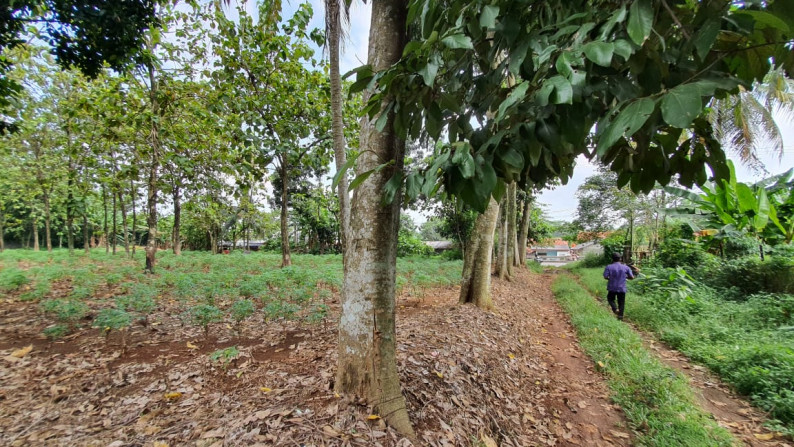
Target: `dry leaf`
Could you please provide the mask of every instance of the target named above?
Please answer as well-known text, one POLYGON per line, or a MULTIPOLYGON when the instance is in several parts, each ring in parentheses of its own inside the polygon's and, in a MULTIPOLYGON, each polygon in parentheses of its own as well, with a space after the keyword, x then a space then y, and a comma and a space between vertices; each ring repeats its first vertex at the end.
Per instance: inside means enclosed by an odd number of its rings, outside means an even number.
POLYGON ((629 439, 630 437, 630 435, 624 432, 622 432, 614 430, 610 430, 610 433, 614 436, 620 438, 629 439))
POLYGON ((377 420, 381 418, 379 417, 381 416, 372 414, 367 417, 368 420, 377 420))
POLYGON ((13 357, 18 358, 22 358, 32 351, 33 347, 32 343, 26 347, 19 349, 13 351, 11 355, 13 357))
POLYGON ((577 403, 578 407, 583 409, 587 407, 589 405, 584 401, 580 401, 577 403))
POLYGON ((167 400, 177 400, 181 398, 183 393, 179 392, 169 392, 164 394, 164 398, 167 400))
POLYGON ((443 373, 439 372, 434 370, 433 373, 434 373, 440 378, 444 378, 443 373))
POLYGON ((597 363, 599 367, 604 368, 605 368, 605 364, 601 361, 598 361, 597 363))
POLYGON ((511 360, 515 358, 515 355, 511 353, 509 353, 508 356, 511 360))
POLYGON ((272 389, 267 387, 259 387, 260 391, 267 393, 271 391, 272 391, 272 389))
POLYGON ((481 440, 486 447, 498 447, 498 445, 494 439, 483 433, 482 435, 481 433, 481 440))
POLYGON ((323 426, 322 430, 324 435, 332 437, 336 437, 340 436, 340 433, 332 427, 329 425, 325 425, 327 426, 323 426))
POLYGON ((153 445, 153 447, 169 447, 169 444, 165 442, 159 441, 155 441, 153 445))
POLYGON ((197 346, 193 344, 189 341, 186 344, 187 348, 191 349, 192 350, 198 349, 198 346, 197 346))
POLYGON ((755 438, 759 440, 764 440, 762 441, 771 440, 775 437, 774 433, 754 433, 755 438))

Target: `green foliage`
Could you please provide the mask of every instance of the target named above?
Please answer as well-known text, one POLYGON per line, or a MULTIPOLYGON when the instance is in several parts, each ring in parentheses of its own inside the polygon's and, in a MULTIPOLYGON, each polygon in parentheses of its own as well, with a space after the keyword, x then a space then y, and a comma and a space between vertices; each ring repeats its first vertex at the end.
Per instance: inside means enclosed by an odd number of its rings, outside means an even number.
POLYGON ((702 278, 703 282, 713 287, 730 291, 730 296, 736 299, 745 299, 751 295, 761 292, 776 293, 794 293, 794 258, 788 257, 770 257, 763 261, 753 256, 739 259, 708 263, 706 268, 702 269, 698 276, 702 278))
POLYGON ((14 267, 6 267, 0 271, 0 291, 12 291, 30 282, 24 272, 14 267))
POLYGON ((240 352, 236 346, 233 346, 217 350, 211 353, 209 356, 210 361, 214 363, 220 363, 223 370, 227 369, 230 363, 238 358, 240 354, 240 352))
POLYGON ((614 232, 600 242, 603 247, 603 262, 606 264, 612 263, 612 254, 617 253, 623 256, 625 244, 626 243, 625 236, 622 232, 614 232))
POLYGON ((651 292, 658 293, 672 300, 687 300, 694 303, 693 293, 692 289, 696 286, 695 281, 682 267, 677 268, 657 269, 647 268, 635 282, 638 288, 641 293, 651 292))
POLYGON ((697 242, 685 239, 674 238, 667 237, 662 243, 657 253, 655 261, 660 265, 667 268, 683 267, 689 269, 697 269, 704 265, 707 261, 708 255, 697 242))
POLYGON ((230 313, 232 318, 236 323, 240 324, 244 320, 248 318, 253 315, 256 309, 253 301, 246 299, 240 299, 233 303, 230 309, 230 313))
POLYGON ((300 310, 300 306, 292 303, 279 301, 274 301, 267 304, 263 309, 266 319, 271 320, 282 318, 289 320, 300 310))
POLYGON ((416 234, 405 231, 399 231, 398 240, 397 255, 401 257, 406 256, 416 255, 429 256, 433 254, 433 250, 419 238, 416 234))
POLYGON ((602 255, 595 253, 590 252, 585 255, 580 261, 579 259, 579 265, 584 268, 588 268, 603 267, 609 262, 611 263, 611 258, 608 260, 602 255))
POLYGON ((107 331, 114 330, 120 330, 125 329, 130 326, 133 316, 126 311, 121 309, 107 308, 101 310, 97 315, 92 324, 93 327, 97 327, 107 331))
POLYGON ((57 320, 67 324, 71 327, 73 327, 87 315, 89 309, 87 305, 79 301, 71 299, 53 299, 42 302, 41 306, 44 312, 50 314, 54 315, 57 320))
POLYGON ((69 334, 70 330, 69 326, 65 324, 56 324, 48 327, 43 330, 43 334, 47 337, 51 339, 57 339, 69 334))
POLYGON ((329 309, 328 305, 323 304, 317 304, 312 307, 310 313, 306 317, 306 321, 311 324, 315 324, 326 320, 329 309))
POLYGON ((221 310, 214 306, 206 304, 202 304, 195 306, 188 310, 188 316, 195 325, 202 327, 206 336, 208 332, 210 324, 221 322, 223 319, 224 315, 221 310))

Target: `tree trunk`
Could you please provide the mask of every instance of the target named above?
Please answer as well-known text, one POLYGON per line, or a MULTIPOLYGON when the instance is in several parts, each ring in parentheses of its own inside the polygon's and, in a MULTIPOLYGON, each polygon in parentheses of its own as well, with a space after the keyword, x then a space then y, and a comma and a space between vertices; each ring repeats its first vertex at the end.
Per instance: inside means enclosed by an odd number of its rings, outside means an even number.
POLYGON ((107 242, 108 236, 108 219, 107 198, 107 194, 106 189, 104 185, 102 185, 103 212, 103 220, 105 244, 105 248, 106 254, 109 253, 109 246, 107 242))
POLYGON ((130 179, 130 184, 131 202, 133 218, 132 223, 132 251, 130 256, 134 257, 136 250, 136 228, 137 222, 136 203, 135 205, 137 195, 133 179, 130 179))
POLYGON ((129 239, 127 219, 127 213, 123 198, 123 193, 119 189, 118 196, 119 205, 122 216, 123 239, 125 254, 130 255, 129 239))
POLYGON ((288 224, 287 203, 288 195, 287 191, 288 183, 287 174, 288 168, 286 165, 286 157, 285 155, 281 162, 280 175, 282 184, 281 199, 280 222, 282 253, 282 262, 281 267, 286 267, 291 265, 290 245, 288 224))
POLYGON ((526 197, 523 204, 522 217, 520 225, 520 231, 518 240, 519 258, 519 265, 526 267, 526 261, 527 243, 532 205, 533 197, 530 191, 526 191, 526 197))
POLYGON ((178 256, 181 255, 181 209, 181 199, 179 186, 175 186, 173 192, 174 220, 172 234, 173 253, 178 256))
POLYGON ((509 277, 507 257, 508 248, 507 237, 508 235, 507 196, 505 196, 500 207, 500 215, 498 219, 499 229, 499 237, 496 255, 496 265, 495 274, 501 279, 509 277))
POLYGON ((4 231, 5 215, 2 208, 2 205, 0 205, 0 252, 4 252, 4 231))
MULTIPOLYGON (((329 43, 331 98, 332 130, 335 164, 338 173, 346 163, 343 115, 342 87, 339 64, 341 31, 341 0, 326 0, 327 15, 326 15, 329 43)), ((346 250, 347 234, 349 230, 350 210, 347 175, 341 175, 337 187, 340 206, 340 231, 343 257, 346 250)))
POLYGON ((117 200, 116 198, 117 196, 115 191, 111 190, 112 198, 112 234, 111 238, 112 254, 115 255, 117 250, 117 200))
POLYGON ((468 241, 462 276, 459 303, 474 303, 478 308, 489 309, 493 308, 490 292, 491 264, 494 236, 498 220, 500 206, 492 197, 485 212, 476 218, 474 228, 468 241))
POLYGON ((45 210, 45 237, 46 247, 48 252, 52 252, 51 227, 51 221, 50 198, 49 193, 45 191, 43 195, 44 206, 45 210))
MULTIPOLYGON (((159 160, 159 121, 156 119, 152 119, 150 132, 151 154, 148 183, 147 208, 148 213, 147 217, 148 235, 146 250, 145 272, 150 273, 154 273, 154 269, 156 256, 157 220, 157 213, 156 209, 157 201, 157 187, 159 160)), ((150 98, 151 112, 153 117, 159 117, 159 107, 157 95, 157 85, 153 63, 149 62, 148 71, 150 86, 150 98)))
POLYGON ((34 218, 32 222, 33 247, 33 250, 37 252, 40 251, 39 241, 38 228, 38 219, 34 218))
POLYGON ((66 214, 67 240, 68 254, 73 255, 74 253, 75 244, 74 233, 74 198, 73 189, 74 185, 73 174, 73 167, 70 160, 69 173, 69 178, 67 186, 68 191, 67 195, 66 214))
POLYGON ((516 207, 517 203, 516 184, 515 182, 511 182, 508 186, 507 193, 507 221, 508 225, 507 244, 507 278, 512 279, 513 267, 517 265, 518 256, 517 253, 517 218, 516 207))
POLYGON ((83 214, 83 223, 84 251, 87 255, 90 253, 90 240, 88 224, 87 209, 84 205, 83 214))
MULTIPOLYGON (((374 120, 364 120, 360 135, 361 154, 358 159, 357 173, 363 173, 387 161, 393 161, 394 165, 373 174, 355 190, 352 201, 347 254, 344 258, 344 273, 342 311, 339 325, 338 366, 335 387, 338 392, 364 397, 384 420, 396 430, 410 438, 415 438, 400 386, 396 360, 395 301, 396 254, 400 207, 400 193, 396 194, 392 204, 382 205, 385 183, 396 173, 402 171, 405 146, 404 141, 399 141, 393 131, 394 116, 391 112, 383 133, 376 132, 374 120)), ((380 72, 398 61, 404 47, 406 30, 406 0, 374 0, 372 6, 368 61, 375 72, 380 72)))

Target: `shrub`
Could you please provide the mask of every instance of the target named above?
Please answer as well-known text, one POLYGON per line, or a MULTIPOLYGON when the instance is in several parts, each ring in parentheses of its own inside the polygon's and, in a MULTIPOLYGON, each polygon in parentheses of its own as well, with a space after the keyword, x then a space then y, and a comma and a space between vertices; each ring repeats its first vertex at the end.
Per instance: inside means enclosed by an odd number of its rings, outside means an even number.
MULTIPOLYGON (((606 259, 604 255, 590 252, 586 254, 580 261, 580 266, 585 268, 589 268, 602 267, 607 265, 606 259)), ((609 261, 611 263, 611 253, 609 261)))
POLYGON ((661 245, 656 257, 656 261, 663 267, 671 268, 682 267, 689 269, 696 268, 706 263, 709 256, 696 242, 684 239, 674 238, 667 238, 661 245))
POLYGON ((205 337, 208 335, 209 325, 215 323, 222 321, 224 315, 221 310, 214 306, 206 304, 202 304, 192 307, 188 312, 190 318, 194 324, 202 327, 205 337))
POLYGON ((400 231, 398 238, 397 256, 403 256, 416 255, 429 256, 433 254, 433 249, 426 244, 419 238, 415 235, 409 232, 404 231, 400 231))
POLYGON ((443 251, 440 255, 441 259, 448 261, 455 260, 463 260, 463 253, 459 248, 452 249, 443 251))
POLYGON ((230 363, 238 358, 240 353, 236 346, 233 346, 217 350, 209 355, 210 360, 214 363, 221 363, 222 370, 226 370, 230 363))
POLYGON ((28 278, 25 276, 24 272, 16 268, 8 267, 0 271, 0 290, 5 291, 12 291, 29 282, 28 278))
POLYGON ((300 310, 300 307, 291 303, 279 301, 274 301, 267 304, 263 310, 267 319, 271 320, 273 319, 282 318, 289 319, 300 310))
POLYGON ((83 303, 79 301, 68 299, 53 299, 42 302, 42 308, 46 314, 53 314, 59 322, 67 324, 69 329, 73 328, 77 323, 77 322, 85 317, 88 312, 88 307, 83 303))
POLYGON ((231 306, 230 311, 232 319, 239 325, 242 321, 251 316, 255 311, 255 306, 253 301, 246 299, 242 299, 237 301, 231 306))
POLYGON ((601 265, 605 265, 612 262, 612 254, 615 253, 623 254, 625 243, 625 236, 621 233, 614 233, 600 242, 603 247, 603 260, 601 265))
POLYGON ((794 262, 793 258, 771 257, 764 261, 757 257, 752 256, 739 259, 725 261, 711 265, 701 276, 704 282, 715 288, 732 290, 734 299, 746 299, 751 295, 761 292, 776 293, 794 293, 794 262))

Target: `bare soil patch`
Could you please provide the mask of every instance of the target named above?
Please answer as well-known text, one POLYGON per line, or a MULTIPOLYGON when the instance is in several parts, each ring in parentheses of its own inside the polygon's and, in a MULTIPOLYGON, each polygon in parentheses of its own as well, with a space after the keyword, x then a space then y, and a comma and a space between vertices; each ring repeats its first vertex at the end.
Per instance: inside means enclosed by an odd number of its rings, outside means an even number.
MULTIPOLYGON (((410 444, 370 415, 373 410, 357 403, 355 396, 338 396, 332 391, 337 344, 335 317, 315 326, 291 321, 265 321, 260 317, 245 322, 239 333, 225 323, 212 326, 209 338, 194 327, 183 325, 165 298, 147 326, 133 326, 127 353, 121 356, 118 336, 112 333, 107 342, 98 329, 84 329, 54 344, 39 335, 48 323, 36 306, 11 298, 0 304, 0 445, 138 446, 175 445, 219 446, 228 445, 299 445, 402 446, 410 444), (208 360, 210 352, 236 345, 241 355, 226 365, 208 360), (10 358, 12 350, 33 344, 33 351, 21 358, 10 358)), ((492 441, 502 446, 591 446, 632 445, 621 411, 610 403, 605 385, 589 359, 577 347, 575 334, 550 293, 551 277, 519 270, 512 282, 494 281, 495 312, 457 305, 457 287, 437 288, 398 298, 398 362, 405 394, 420 443, 435 446, 460 446, 492 441)), ((335 316, 339 305, 332 298, 328 303, 335 316)))

